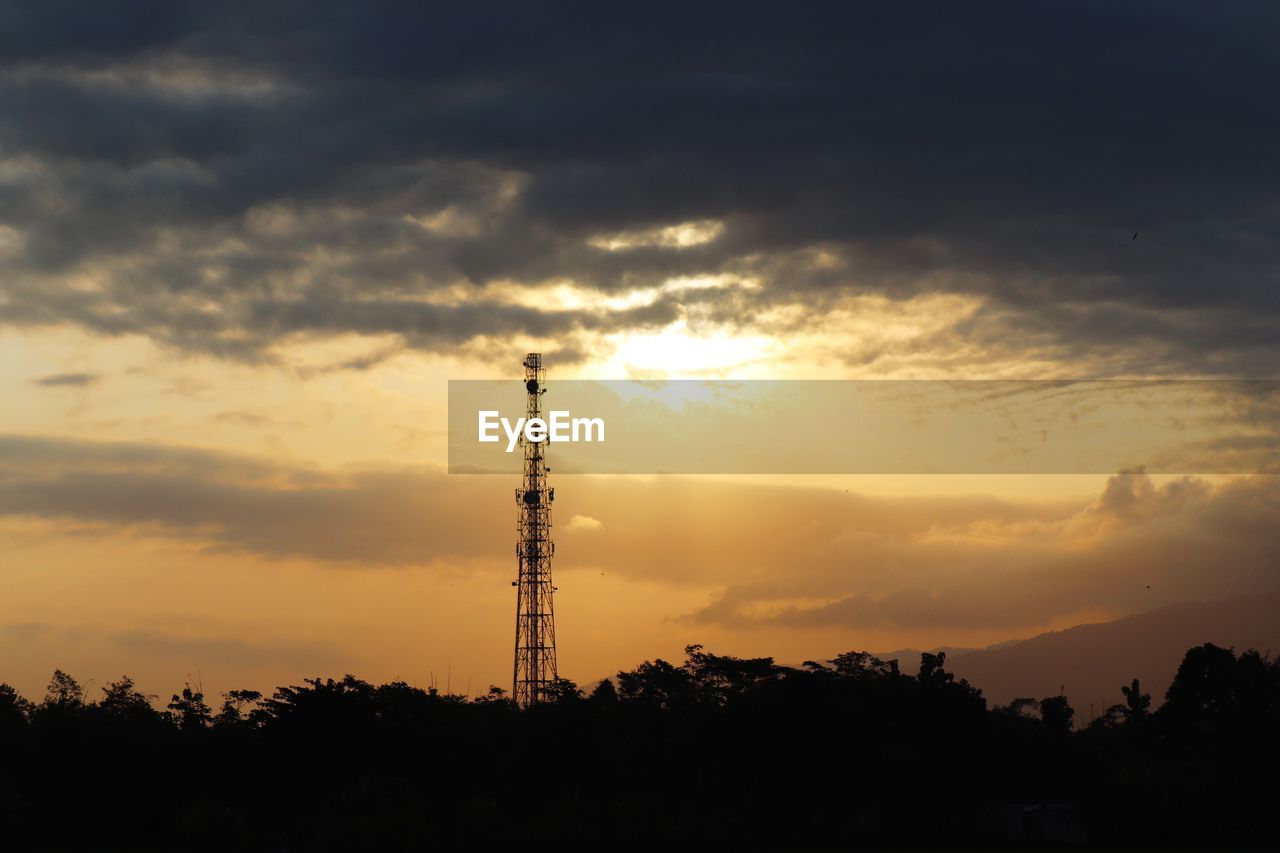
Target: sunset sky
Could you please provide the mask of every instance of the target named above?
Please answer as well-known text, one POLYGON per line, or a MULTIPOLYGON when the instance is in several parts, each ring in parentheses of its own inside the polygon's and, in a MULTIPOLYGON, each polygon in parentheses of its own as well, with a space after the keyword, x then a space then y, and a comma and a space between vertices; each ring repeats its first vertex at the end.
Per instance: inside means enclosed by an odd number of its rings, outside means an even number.
MULTIPOLYGON (((210 694, 346 673, 477 693, 510 682, 514 633, 513 480, 447 474, 447 380, 512 377, 516 406, 523 354, 542 351, 551 381, 572 378, 1280 378, 1280 226, 1276 39, 1280 8, 1266 4, 813 4, 791 9, 735 4, 505 5, 118 2, 0 3, 0 678, 36 699, 56 666, 97 688, 125 673, 164 698, 190 679, 210 694)), ((769 654, 788 664, 854 649, 981 645, 1170 604, 1275 589, 1280 555, 1280 482, 1272 475, 575 477, 554 475, 559 672, 585 683, 698 641, 723 654, 769 654)))

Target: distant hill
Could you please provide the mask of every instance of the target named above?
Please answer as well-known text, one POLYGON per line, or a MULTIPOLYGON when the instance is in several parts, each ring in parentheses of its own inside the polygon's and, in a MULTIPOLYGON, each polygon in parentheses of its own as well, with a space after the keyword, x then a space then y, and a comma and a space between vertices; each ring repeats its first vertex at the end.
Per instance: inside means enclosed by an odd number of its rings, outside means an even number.
MULTIPOLYGON (((1280 590, 1271 593, 1206 602, 1183 602, 1109 622, 1076 626, 1065 630, 1044 633, 1025 640, 1010 640, 983 648, 947 647, 927 649, 946 652, 946 669, 980 688, 990 704, 1006 704, 1018 697, 1045 698, 1064 690, 1076 712, 1077 725, 1088 724, 1091 712, 1100 716, 1108 706, 1123 702, 1121 687, 1136 677, 1141 680, 1143 691, 1151 694, 1153 708, 1159 706, 1187 649, 1208 642, 1242 651, 1251 648, 1280 655, 1280 590)), ((898 660, 900 672, 914 676, 920 667, 921 649, 906 648, 873 654, 881 660, 898 660)), ((596 679, 583 685, 588 694, 604 679, 596 679)), ((800 662, 783 662, 797 668, 800 662)))
MULTIPOLYGON (((873 653, 876 658, 885 661, 897 661, 900 672, 909 675, 916 675, 921 661, 922 650, 914 648, 905 648, 887 652, 877 652, 873 653)), ((933 653, 944 652, 948 662, 960 655, 982 650, 973 648, 949 646, 927 650, 933 653)))
MULTIPOLYGON (((918 672, 923 650, 915 648, 904 648, 888 652, 876 652, 873 656, 884 661, 898 660, 899 669, 902 673, 915 676, 918 672)), ((950 663, 959 656, 975 652, 992 650, 1006 647, 1021 642, 1020 640, 1010 640, 983 648, 943 646, 945 647, 926 649, 932 653, 942 652, 946 655, 947 669, 951 670, 950 663)))
MULTIPOLYGON (((956 650, 947 654, 947 669, 982 689, 990 702, 1004 704, 1021 695, 1039 698, 1057 694, 1062 686, 1076 711, 1078 724, 1088 723, 1091 703, 1094 715, 1123 700, 1120 688, 1136 676, 1153 698, 1153 707, 1160 704, 1186 649, 1208 642, 1240 651, 1249 648, 1280 653, 1280 591, 1267 594, 1207 602, 1185 602, 1105 623, 1083 625, 981 650, 956 650)), ((905 658, 902 662, 903 672, 912 672, 905 658)))

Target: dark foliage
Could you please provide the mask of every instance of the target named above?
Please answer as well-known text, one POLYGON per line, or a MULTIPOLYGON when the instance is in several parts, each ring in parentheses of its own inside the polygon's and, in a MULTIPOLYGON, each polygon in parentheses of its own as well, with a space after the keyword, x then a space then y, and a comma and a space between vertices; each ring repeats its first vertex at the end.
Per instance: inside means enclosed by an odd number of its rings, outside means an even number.
POLYGON ((204 849, 337 850, 501 846, 533 836, 552 846, 610 848, 662 845, 785 849, 1013 847, 1085 844, 1122 847, 1275 847, 1280 831, 1267 816, 1279 790, 1280 663, 1207 645, 1189 650, 1163 705, 1155 712, 1137 680, 1117 691, 1126 699, 1080 730, 1066 697, 1026 698, 990 710, 980 692, 945 670, 945 656, 925 654, 915 676, 863 652, 797 668, 712 654, 692 645, 682 666, 656 659, 599 684, 587 695, 567 679, 558 683, 554 702, 519 712, 498 687, 474 701, 397 682, 376 686, 351 676, 280 688, 269 698, 252 691, 230 691, 216 713, 189 684, 161 711, 125 677, 102 688, 102 698, 88 702, 75 678, 56 671, 44 700, 35 705, 0 683, 0 824, 12 849, 204 849))

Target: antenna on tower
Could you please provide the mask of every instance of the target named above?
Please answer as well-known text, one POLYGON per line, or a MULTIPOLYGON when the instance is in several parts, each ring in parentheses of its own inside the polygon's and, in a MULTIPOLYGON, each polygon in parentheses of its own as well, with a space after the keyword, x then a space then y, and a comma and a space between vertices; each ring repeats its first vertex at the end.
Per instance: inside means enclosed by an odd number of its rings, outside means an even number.
MULTIPOLYGON (((557 675, 551 559, 554 549, 550 536, 552 495, 548 488, 544 442, 529 441, 520 436, 523 452, 522 485, 515 493, 518 507, 517 544, 518 567, 516 636, 512 695, 518 705, 523 708, 552 698, 557 675)), ((529 353, 523 362, 526 399, 526 423, 541 416, 541 397, 545 390, 545 376, 540 353, 529 353)))

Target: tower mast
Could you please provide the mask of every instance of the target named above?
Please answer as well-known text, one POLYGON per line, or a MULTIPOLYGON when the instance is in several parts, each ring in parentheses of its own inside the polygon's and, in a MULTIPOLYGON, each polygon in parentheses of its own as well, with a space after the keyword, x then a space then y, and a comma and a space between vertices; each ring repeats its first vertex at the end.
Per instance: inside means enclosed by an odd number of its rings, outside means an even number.
MULTIPOLYGON (((551 505, 555 491, 547 489, 546 442, 527 441, 522 434, 523 462, 522 486, 516 492, 518 511, 517 536, 518 580, 516 633, 512 695, 519 706, 524 707, 550 699, 557 676, 551 560, 555 547, 551 539, 551 505)), ((541 397, 544 392, 545 371, 542 366, 540 353, 529 353, 525 358, 526 423, 535 418, 541 418, 541 397)))

